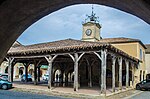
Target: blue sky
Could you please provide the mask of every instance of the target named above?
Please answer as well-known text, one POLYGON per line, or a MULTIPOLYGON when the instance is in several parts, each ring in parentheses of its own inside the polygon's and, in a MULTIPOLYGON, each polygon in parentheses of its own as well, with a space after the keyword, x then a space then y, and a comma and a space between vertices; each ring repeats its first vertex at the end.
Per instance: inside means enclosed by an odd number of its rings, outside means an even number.
MULTIPOLYGON (((91 16, 91 4, 84 4, 80 5, 76 5, 67 7, 54 12, 44 17, 30 26, 29 28, 24 31, 22 35, 18 38, 18 41, 24 45, 29 45, 38 43, 49 42, 69 38, 76 39, 80 40, 82 36, 82 23, 85 19, 87 14, 91 16)), ((150 25, 145 22, 137 17, 122 11, 112 8, 104 6, 96 5, 94 5, 94 11, 99 18, 99 21, 102 26, 101 33, 101 37, 105 38, 126 37, 140 39, 143 43, 147 44, 150 43, 150 25)))

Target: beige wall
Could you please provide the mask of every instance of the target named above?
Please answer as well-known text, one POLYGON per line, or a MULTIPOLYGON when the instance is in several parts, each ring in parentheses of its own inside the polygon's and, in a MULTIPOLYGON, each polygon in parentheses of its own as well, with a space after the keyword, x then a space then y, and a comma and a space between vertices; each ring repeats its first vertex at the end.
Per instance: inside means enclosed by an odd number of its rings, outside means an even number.
POLYGON ((145 57, 145 61, 147 73, 150 73, 150 54, 146 54, 145 57))
POLYGON ((82 36, 82 40, 87 41, 95 41, 100 40, 100 31, 99 27, 95 26, 97 25, 93 23, 87 23, 87 24, 83 26, 82 36), (86 35, 86 31, 87 29, 91 29, 92 30, 92 34, 89 36, 86 35))
POLYGON ((145 54, 144 56, 145 52, 145 48, 138 42, 133 42, 135 43, 126 43, 112 44, 112 45, 121 50, 132 56, 137 58, 142 61, 139 66, 139 68, 137 69, 135 69, 135 76, 134 74, 135 78, 135 83, 139 82, 140 81, 140 71, 142 71, 141 77, 142 79, 141 80, 143 80, 143 75, 145 71, 144 79, 145 78, 147 71, 146 72, 145 61, 145 54), (142 60, 140 58, 140 49, 142 49, 142 60))

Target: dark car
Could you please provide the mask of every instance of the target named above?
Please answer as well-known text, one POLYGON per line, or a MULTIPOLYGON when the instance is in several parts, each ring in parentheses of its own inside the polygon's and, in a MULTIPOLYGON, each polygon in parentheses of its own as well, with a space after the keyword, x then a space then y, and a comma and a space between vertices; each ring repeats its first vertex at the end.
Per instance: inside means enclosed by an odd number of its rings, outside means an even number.
MULTIPOLYGON (((24 73, 21 77, 21 81, 24 82, 25 82, 26 76, 24 73)), ((29 73, 27 79, 27 80, 32 82, 32 77, 29 73)))
POLYGON ((0 79, 8 80, 8 74, 0 74, 0 79))
POLYGON ((11 88, 12 88, 12 83, 6 80, 2 79, 0 79, 0 88, 5 90, 11 88))
POLYGON ((141 82, 136 84, 136 89, 139 90, 144 90, 142 89, 146 90, 150 90, 150 80, 145 80, 141 81, 141 82))

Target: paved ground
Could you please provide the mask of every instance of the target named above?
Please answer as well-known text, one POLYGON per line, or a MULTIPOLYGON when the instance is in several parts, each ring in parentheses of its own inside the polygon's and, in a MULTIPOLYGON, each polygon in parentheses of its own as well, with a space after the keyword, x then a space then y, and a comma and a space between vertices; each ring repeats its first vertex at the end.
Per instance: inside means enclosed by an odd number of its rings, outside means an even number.
POLYGON ((150 99, 150 91, 143 91, 145 92, 140 92, 142 93, 135 95, 137 96, 130 97, 130 99, 150 99))
POLYGON ((20 92, 14 91, 4 90, 0 90, 0 99, 67 99, 65 98, 64 98, 53 96, 39 95, 30 93, 20 92))

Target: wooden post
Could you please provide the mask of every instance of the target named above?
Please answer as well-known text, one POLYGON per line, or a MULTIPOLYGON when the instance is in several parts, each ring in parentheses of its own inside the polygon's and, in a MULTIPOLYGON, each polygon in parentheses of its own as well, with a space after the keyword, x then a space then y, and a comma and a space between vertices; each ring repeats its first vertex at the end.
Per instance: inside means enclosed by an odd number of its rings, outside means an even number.
POLYGON ((112 58, 112 89, 114 93, 115 91, 115 67, 116 57, 114 55, 112 58))
POLYGON ((74 69, 74 91, 78 91, 78 60, 77 62, 78 58, 78 54, 76 53, 75 52, 75 56, 74 69))
POLYGON ((132 63, 132 86, 134 89, 134 63, 132 63))
POLYGON ((126 60, 126 88, 130 87, 129 86, 129 62, 130 61, 126 60))
POLYGON ((49 61, 48 64, 48 71, 49 75, 48 84, 48 88, 51 89, 52 79, 52 61, 49 61))
POLYGON ((10 58, 6 58, 6 59, 8 62, 8 81, 12 82, 13 80, 13 74, 12 76, 13 70, 12 63, 14 59, 15 58, 8 57, 10 58))
POLYGON ((37 64, 38 63, 34 64, 34 84, 37 85, 37 64))
POLYGON ((25 68, 25 82, 28 82, 28 67, 30 63, 23 63, 23 64, 25 68))
POLYGON ((119 64, 119 90, 122 90, 122 58, 121 56, 118 60, 119 64))
POLYGON ((88 75, 89 81, 88 86, 91 87, 92 87, 92 78, 91 71, 92 73, 91 69, 91 65, 87 66, 89 67, 89 77, 88 75))
POLYGON ((14 72, 14 65, 16 64, 12 64, 11 73, 11 82, 13 82, 13 78, 14 72))
POLYGON ((52 64, 53 60, 59 55, 55 55, 53 58, 50 54, 49 56, 45 56, 46 61, 47 59, 48 65, 48 70, 49 76, 48 83, 48 87, 51 91, 52 85, 52 64))
POLYGON ((88 87, 92 87, 92 76, 91 71, 92 73, 91 68, 93 62, 91 63, 90 64, 87 58, 85 58, 86 62, 87 62, 88 72, 88 87))
POLYGON ((101 60, 102 58, 101 65, 101 93, 106 95, 106 61, 107 55, 105 50, 102 50, 101 53, 101 60))
POLYGON ((28 82, 28 66, 25 66, 25 82, 28 82))
POLYGON ((38 68, 38 82, 40 82, 40 65, 38 68))
POLYGON ((74 62, 74 91, 78 91, 78 83, 79 85, 78 78, 78 63, 81 58, 85 53, 83 52, 79 57, 77 52, 76 54, 75 52, 74 57, 70 54, 69 55, 72 59, 74 62))

